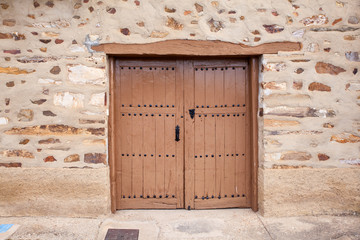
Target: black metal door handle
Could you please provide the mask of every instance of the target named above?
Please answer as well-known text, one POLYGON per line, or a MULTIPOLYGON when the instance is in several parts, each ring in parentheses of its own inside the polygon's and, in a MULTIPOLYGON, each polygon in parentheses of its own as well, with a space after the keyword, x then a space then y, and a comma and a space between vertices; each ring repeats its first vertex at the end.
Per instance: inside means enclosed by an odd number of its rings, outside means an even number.
POLYGON ((175 128, 175 141, 178 141, 176 142, 180 141, 180 135, 179 137, 180 133, 180 128, 178 124, 175 128))

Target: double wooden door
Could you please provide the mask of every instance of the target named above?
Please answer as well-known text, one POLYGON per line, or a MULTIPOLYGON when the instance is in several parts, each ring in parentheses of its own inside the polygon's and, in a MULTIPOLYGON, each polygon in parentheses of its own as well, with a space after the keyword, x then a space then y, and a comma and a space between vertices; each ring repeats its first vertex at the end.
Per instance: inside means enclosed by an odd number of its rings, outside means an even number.
POLYGON ((248 139, 249 135, 248 98, 248 77, 247 62, 240 60, 147 60, 117 59, 114 63, 114 82, 113 86, 114 100, 114 134, 116 182, 116 209, 137 209, 180 208, 195 209, 241 207, 250 207, 251 177, 248 139))

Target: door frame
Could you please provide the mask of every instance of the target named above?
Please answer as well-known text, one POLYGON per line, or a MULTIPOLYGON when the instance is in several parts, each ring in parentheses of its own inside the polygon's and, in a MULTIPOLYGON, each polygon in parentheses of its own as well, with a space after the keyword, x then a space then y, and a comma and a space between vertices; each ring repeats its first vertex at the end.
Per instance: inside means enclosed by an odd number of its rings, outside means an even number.
POLYGON ((184 58, 199 57, 214 57, 247 58, 249 62, 250 112, 250 123, 251 175, 251 207, 254 212, 258 211, 258 169, 259 165, 258 160, 258 115, 259 111, 258 104, 258 98, 259 86, 258 82, 259 72, 259 57, 265 53, 278 53, 278 51, 299 51, 302 47, 301 43, 291 42, 279 42, 264 44, 252 47, 239 44, 217 41, 203 41, 181 40, 170 40, 161 42, 142 44, 123 44, 111 43, 94 46, 93 50, 106 52, 109 64, 109 107, 108 130, 108 146, 110 174, 111 210, 114 214, 117 208, 116 203, 116 176, 114 142, 115 144, 114 127, 115 125, 113 116, 114 110, 114 90, 113 86, 114 80, 114 59, 117 57, 135 57, 139 58, 150 57, 168 57, 175 56, 184 58))

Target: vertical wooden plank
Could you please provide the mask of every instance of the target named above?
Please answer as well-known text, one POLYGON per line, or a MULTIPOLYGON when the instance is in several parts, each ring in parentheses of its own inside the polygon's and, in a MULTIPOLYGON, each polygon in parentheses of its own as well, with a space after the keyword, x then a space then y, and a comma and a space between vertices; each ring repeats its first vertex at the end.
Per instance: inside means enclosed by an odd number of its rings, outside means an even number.
POLYGON ((246 101, 245 97, 246 97, 245 81, 246 79, 245 72, 246 74, 245 67, 236 67, 236 76, 235 89, 236 95, 235 93, 236 99, 236 106, 243 107, 246 101))
POLYGON ((121 122, 123 123, 121 128, 122 130, 121 141, 121 145, 123 150, 121 156, 122 167, 121 170, 122 182, 121 180, 122 188, 122 197, 127 197, 125 198, 131 197, 132 191, 131 192, 132 182, 132 158, 131 154, 132 148, 132 119, 131 114, 124 113, 123 115, 122 113, 122 120, 121 122))
MULTIPOLYGON (((156 188, 155 195, 159 197, 163 197, 164 195, 164 189, 165 185, 164 180, 165 169, 164 164, 164 157, 165 159, 164 152, 165 154, 164 148, 165 144, 164 140, 165 134, 165 125, 164 127, 165 122, 164 115, 162 114, 156 114, 155 118, 156 126, 156 150, 155 157, 156 155, 155 162, 155 170, 156 178, 155 176, 156 184, 156 188)), ((155 88, 154 94, 156 95, 157 93, 156 89, 155 88)))
POLYGON ((215 139, 216 141, 215 134, 215 117, 217 117, 213 114, 205 114, 205 119, 204 117, 205 125, 205 159, 204 157, 205 165, 205 195, 209 197, 210 198, 215 198, 215 143, 215 139))
POLYGON ((215 107, 220 107, 224 105, 225 104, 224 99, 224 72, 219 68, 215 68, 214 72, 215 78, 214 82, 215 86, 215 93, 214 101, 215 107))
MULTIPOLYGON (((177 206, 179 208, 184 208, 184 148, 184 140, 185 136, 184 125, 184 63, 181 59, 176 61, 175 76, 175 81, 176 87, 175 85, 176 93, 175 92, 176 100, 176 111, 175 120, 176 126, 179 126, 180 130, 180 141, 175 142, 176 146, 176 154, 175 160, 176 165, 174 171, 176 170, 176 178, 173 180, 176 182, 177 190, 176 188, 177 206)), ((171 136, 173 136, 173 142, 174 140, 175 134, 171 136)), ((173 131, 174 134, 174 128, 173 131)))
POLYGON ((144 127, 143 140, 144 144, 143 148, 144 166, 144 197, 149 198, 154 197, 156 189, 156 165, 155 161, 156 133, 156 127, 155 114, 151 113, 151 109, 153 109, 153 103, 154 99, 153 95, 154 87, 153 69, 149 67, 143 67, 143 76, 142 80, 144 92, 143 93, 143 105, 148 109, 145 114, 144 123, 144 127))
POLYGON ((195 138, 195 190, 195 194, 198 198, 205 197, 205 164, 204 145, 205 139, 204 130, 204 115, 202 114, 195 114, 195 132, 194 130, 195 138))
POLYGON ((194 86, 195 84, 195 96, 194 94, 196 108, 202 108, 206 107, 205 94, 205 72, 204 67, 195 67, 195 80, 194 86))
POLYGON ((171 67, 166 67, 162 68, 162 72, 163 70, 165 75, 166 81, 166 107, 175 107, 176 99, 176 76, 175 78, 176 72, 174 67, 174 69, 171 67))
POLYGON ((121 100, 120 100, 122 108, 123 107, 130 107, 128 106, 132 104, 132 76, 131 67, 121 67, 120 76, 120 96, 119 96, 121 100))
POLYGON ((214 107, 215 97, 215 70, 212 68, 205 67, 205 95, 206 107, 214 107))
POLYGON ((225 155, 225 118, 221 116, 223 115, 221 114, 217 114, 216 117, 216 195, 219 196, 224 196, 225 190, 225 161, 224 163, 225 155))
POLYGON ((117 207, 116 204, 117 192, 116 187, 117 178, 116 174, 117 170, 116 162, 115 160, 117 155, 121 155, 120 150, 116 150, 116 145, 115 138, 116 134, 115 125, 116 121, 118 121, 117 125, 119 125, 120 121, 119 111, 115 112, 115 103, 120 104, 120 98, 116 98, 119 94, 115 95, 115 91, 120 91, 120 68, 118 64, 113 57, 109 57, 108 59, 110 63, 109 70, 110 70, 109 75, 110 76, 109 83, 109 88, 110 90, 109 95, 110 99, 109 104, 109 110, 110 112, 108 120, 109 142, 108 149, 110 173, 110 181, 111 203, 111 212, 115 213, 117 207))
POLYGON ((236 127, 235 125, 236 133, 236 160, 235 158, 236 164, 236 195, 242 196, 243 194, 247 194, 246 191, 246 176, 250 174, 246 171, 246 143, 245 138, 246 140, 246 136, 244 133, 246 132, 245 123, 246 116, 244 116, 240 113, 241 114, 236 114, 236 127))
POLYGON ((190 209, 194 209, 194 185, 195 181, 194 177, 194 154, 195 156, 194 147, 194 125, 195 121, 190 117, 189 113, 189 109, 193 109, 195 104, 194 101, 194 70, 192 61, 186 60, 184 63, 184 85, 185 117, 185 208, 190 209))
POLYGON ((258 211, 258 124, 257 120, 258 108, 258 86, 259 64, 259 59, 256 57, 252 57, 250 60, 250 73, 248 74, 249 78, 247 82, 250 82, 248 88, 250 97, 246 100, 251 104, 251 112, 248 117, 251 119, 251 149, 251 153, 251 207, 254 212, 258 211))
POLYGON ((172 195, 178 195, 176 194, 177 188, 176 190, 177 186, 176 171, 182 171, 176 168, 176 157, 177 159, 175 144, 175 133, 174 135, 175 127, 175 117, 171 114, 166 114, 165 117, 165 164, 164 162, 165 168, 165 175, 164 173, 165 179, 165 196, 170 197, 174 196, 172 195))
POLYGON ((225 90, 224 88, 225 104, 228 108, 229 107, 235 106, 235 70, 230 67, 224 67, 224 72, 225 90))
POLYGON ((164 73, 166 72, 163 70, 161 70, 161 67, 157 67, 155 71, 155 69, 153 70, 154 80, 154 101, 155 107, 166 107, 166 76, 164 73))
POLYGON ((131 71, 132 73, 132 101, 131 106, 133 107, 137 107, 142 105, 143 97, 143 77, 144 73, 143 70, 140 69, 140 67, 132 67, 131 71))
POLYGON ((132 139, 132 175, 132 184, 133 186, 132 191, 132 195, 134 198, 138 198, 143 194, 142 189, 143 191, 143 185, 142 187, 143 181, 143 158, 142 154, 143 150, 142 148, 143 144, 143 124, 142 120, 143 118, 143 114, 135 113, 132 118, 133 129, 132 134, 133 134, 132 139))

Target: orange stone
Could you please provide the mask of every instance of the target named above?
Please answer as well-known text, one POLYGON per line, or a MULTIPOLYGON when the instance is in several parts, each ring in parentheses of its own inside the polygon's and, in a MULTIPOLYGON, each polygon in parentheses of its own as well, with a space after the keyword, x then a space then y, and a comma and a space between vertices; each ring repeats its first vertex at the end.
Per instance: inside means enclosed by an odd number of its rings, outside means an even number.
POLYGON ((310 84, 308 88, 309 91, 324 91, 329 92, 331 91, 331 87, 328 86, 324 84, 316 82, 314 82, 310 84))
POLYGON ((69 162, 76 162, 80 161, 80 157, 79 154, 72 154, 74 155, 70 155, 64 159, 64 162, 68 163, 69 162))
POLYGON ((324 74, 337 75, 342 72, 345 72, 346 70, 340 67, 333 65, 329 63, 319 62, 317 62, 315 68, 316 72, 320 74, 324 74))
POLYGON ((343 134, 333 135, 330 140, 331 141, 335 141, 339 143, 356 143, 360 142, 360 137, 352 134, 346 133, 341 133, 343 134))
POLYGON ((25 70, 14 67, 0 67, 0 73, 12 74, 16 75, 23 74, 27 74, 35 72, 35 70, 25 70))
POLYGON ((276 127, 291 126, 295 126, 301 124, 297 121, 291 120, 282 120, 268 119, 264 119, 264 126, 267 127, 276 127))

